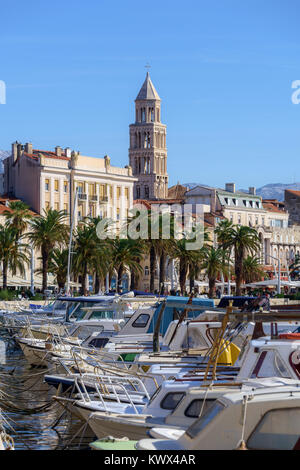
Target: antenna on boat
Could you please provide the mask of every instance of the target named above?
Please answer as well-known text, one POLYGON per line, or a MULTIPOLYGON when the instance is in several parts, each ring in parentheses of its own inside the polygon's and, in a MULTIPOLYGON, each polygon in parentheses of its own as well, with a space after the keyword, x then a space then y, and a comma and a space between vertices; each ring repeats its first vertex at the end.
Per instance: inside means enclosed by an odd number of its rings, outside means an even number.
POLYGON ((70 271, 71 257, 72 241, 74 224, 75 214, 76 209, 77 205, 78 189, 76 186, 74 204, 72 218, 70 231, 69 246, 68 257, 67 276, 67 281, 66 294, 70 296, 70 271))

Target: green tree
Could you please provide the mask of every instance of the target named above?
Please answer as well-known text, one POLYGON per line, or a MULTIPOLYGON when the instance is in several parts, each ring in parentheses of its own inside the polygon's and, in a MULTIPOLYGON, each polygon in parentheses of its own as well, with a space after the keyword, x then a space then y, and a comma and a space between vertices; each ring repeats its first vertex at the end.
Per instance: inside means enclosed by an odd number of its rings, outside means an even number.
POLYGON ((206 270, 205 271, 209 281, 209 297, 212 298, 215 296, 215 288, 216 282, 218 278, 222 273, 226 274, 228 265, 226 257, 227 255, 222 248, 215 248, 212 246, 207 246, 202 250, 202 254, 203 258, 201 267, 206 270))
POLYGON ((137 240, 127 239, 123 239, 116 236, 116 240, 111 240, 112 263, 112 267, 117 271, 117 292, 121 292, 122 283, 122 279, 123 275, 127 268, 137 274, 142 272, 141 260, 143 259, 144 253, 144 248, 142 244, 137 240))
POLYGON ((75 234, 74 251, 73 260, 72 262, 73 270, 76 274, 81 276, 81 295, 87 295, 86 281, 88 272, 94 273, 95 267, 95 260, 97 260, 99 255, 98 242, 97 244, 98 239, 96 233, 95 227, 91 224, 87 223, 84 223, 77 226, 77 229, 75 234))
POLYGON ((64 290, 67 278, 68 255, 69 251, 67 248, 59 249, 61 248, 54 248, 50 254, 49 258, 48 269, 56 278, 56 280, 59 290, 64 290))
POLYGON ((6 225, 10 227, 15 228, 17 233, 17 237, 19 237, 27 230, 29 222, 32 218, 32 214, 27 204, 21 201, 11 201, 8 203, 8 207, 3 213, 6 218, 6 225))
POLYGON ((25 264, 28 264, 29 261, 28 256, 28 246, 25 244, 20 242, 20 239, 16 228, 0 225, 0 258, 2 265, 3 289, 7 289, 7 275, 9 270, 14 276, 18 272, 23 275, 25 271, 25 264))
POLYGON ((55 247, 65 245, 68 239, 69 227, 65 224, 66 218, 64 211, 60 211, 49 209, 44 211, 44 215, 40 215, 33 218, 30 223, 31 231, 26 235, 33 245, 33 247, 41 250, 42 268, 42 287, 43 293, 47 288, 47 274, 49 270, 48 268, 50 254, 55 247))
POLYGON ((229 254, 233 248, 234 254, 234 268, 236 284, 236 295, 241 295, 241 285, 243 277, 243 261, 249 254, 253 256, 261 249, 261 243, 256 229, 251 227, 238 225, 234 225, 230 223, 224 223, 216 229, 216 231, 220 245, 225 250, 229 250, 229 254))
POLYGON ((265 272, 262 267, 261 261, 260 261, 259 257, 252 256, 248 255, 243 261, 242 271, 242 275, 243 279, 246 284, 254 282, 261 280, 261 278, 265 276, 265 272))

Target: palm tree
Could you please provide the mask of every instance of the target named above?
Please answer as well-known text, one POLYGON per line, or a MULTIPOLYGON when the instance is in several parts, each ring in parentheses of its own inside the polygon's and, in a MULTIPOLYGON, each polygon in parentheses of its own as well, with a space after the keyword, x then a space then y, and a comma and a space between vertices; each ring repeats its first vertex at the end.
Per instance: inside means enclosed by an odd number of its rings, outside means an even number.
POLYGON ((95 227, 87 222, 82 224, 78 225, 75 236, 73 264, 73 269, 76 274, 81 276, 81 295, 87 295, 86 281, 88 272, 90 271, 94 272, 95 263, 95 259, 98 259, 98 239, 96 235, 95 227))
POLYGON ((170 253, 173 242, 174 234, 174 219, 173 215, 158 212, 157 215, 150 210, 144 212, 142 213, 138 211, 136 215, 128 219, 126 226, 127 226, 135 219, 140 218, 140 226, 147 227, 146 240, 140 239, 138 240, 142 243, 140 248, 144 251, 144 254, 149 254, 150 262, 150 292, 154 292, 155 282, 155 269, 156 271, 157 261, 159 265, 159 284, 161 294, 164 290, 164 286, 166 271, 166 261, 167 257, 170 253), (170 223, 170 235, 168 239, 163 238, 163 227, 167 227, 170 223), (152 237, 153 233, 156 235, 152 237))
POLYGON ((290 264, 289 269, 289 273, 292 279, 299 277, 300 269, 300 256, 297 254, 295 257, 294 261, 290 264))
POLYGON ((16 229, 17 233, 17 237, 21 236, 26 230, 29 222, 32 217, 32 214, 27 204, 21 201, 10 201, 8 205, 8 209, 3 212, 6 217, 7 225, 16 229))
POLYGON ((243 275, 243 262, 246 256, 249 254, 253 255, 259 251, 261 247, 261 243, 256 229, 251 227, 238 225, 226 224, 224 223, 217 231, 218 241, 220 242, 220 246, 225 250, 229 250, 234 249, 235 269, 236 291, 236 295, 241 295, 241 286, 243 275))
POLYGON ((262 267, 261 262, 259 257, 254 257, 249 255, 243 260, 242 275, 243 279, 246 284, 258 281, 259 280, 265 275, 265 272, 262 267))
POLYGON ((144 255, 144 249, 142 244, 137 240, 128 239, 124 239, 117 237, 116 239, 111 241, 112 255, 113 264, 112 266, 117 272, 117 292, 121 292, 122 282, 122 278, 126 268, 132 270, 135 274, 142 273, 141 261, 144 255))
POLYGON ((28 264, 29 260, 27 254, 28 256, 28 245, 20 243, 20 239, 18 237, 18 231, 14 228, 0 225, 0 259, 2 263, 3 289, 7 289, 7 278, 8 270, 10 270, 14 276, 18 272, 23 275, 25 271, 24 264, 28 264))
POLYGON ((32 243, 33 247, 41 250, 42 260, 42 289, 44 293, 47 288, 47 278, 49 259, 51 253, 54 248, 60 245, 63 245, 67 242, 69 229, 67 225, 65 224, 66 216, 64 211, 60 211, 49 209, 44 211, 44 215, 40 215, 32 219, 30 224, 31 226, 31 231, 26 235, 32 243))
POLYGON ((58 248, 54 248, 50 254, 48 266, 49 272, 56 276, 56 279, 59 290, 64 290, 67 278, 68 255, 69 251, 67 248, 62 249, 58 248))
POLYGON ((200 256, 199 250, 188 250, 186 244, 191 240, 184 239, 177 240, 173 248, 172 256, 174 259, 178 259, 179 263, 179 281, 181 293, 183 296, 185 291, 186 287, 187 276, 190 268, 192 266, 199 262, 199 254, 200 256))
POLYGON ((212 298, 215 296, 215 286, 217 278, 221 275, 221 273, 225 274, 227 271, 227 267, 226 252, 221 248, 215 248, 212 246, 207 246, 203 248, 203 259, 201 267, 205 269, 209 282, 209 297, 212 298))
POLYGON ((92 254, 91 266, 95 274, 94 292, 99 293, 101 281, 103 284, 106 276, 109 271, 109 268, 112 261, 110 249, 111 245, 108 239, 100 239, 97 235, 97 227, 99 223, 105 221, 105 230, 107 234, 113 222, 103 218, 99 216, 97 217, 92 217, 87 219, 86 222, 91 228, 92 232, 94 229, 96 245, 92 254))

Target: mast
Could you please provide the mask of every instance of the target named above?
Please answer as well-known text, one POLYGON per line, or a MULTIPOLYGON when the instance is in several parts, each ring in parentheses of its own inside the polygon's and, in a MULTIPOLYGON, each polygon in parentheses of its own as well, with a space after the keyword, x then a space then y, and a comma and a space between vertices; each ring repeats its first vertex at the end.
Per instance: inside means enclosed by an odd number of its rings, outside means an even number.
POLYGON ((71 255, 72 243, 75 215, 75 211, 77 206, 78 188, 76 186, 74 204, 72 218, 70 232, 69 245, 68 258, 67 277, 67 281, 66 294, 70 296, 70 273, 71 255))

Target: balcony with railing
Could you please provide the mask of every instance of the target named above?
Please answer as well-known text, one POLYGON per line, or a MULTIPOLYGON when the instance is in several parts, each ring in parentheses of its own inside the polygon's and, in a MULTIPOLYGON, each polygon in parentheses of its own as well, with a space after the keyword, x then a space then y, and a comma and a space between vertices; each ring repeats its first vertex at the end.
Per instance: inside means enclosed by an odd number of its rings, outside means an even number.
POLYGON ((100 194, 99 198, 99 202, 102 203, 107 203, 108 201, 108 196, 101 196, 100 194))

